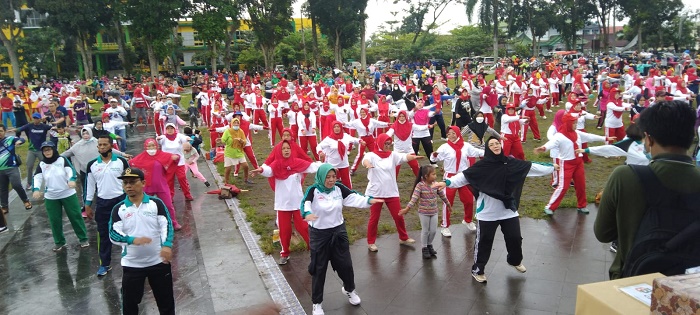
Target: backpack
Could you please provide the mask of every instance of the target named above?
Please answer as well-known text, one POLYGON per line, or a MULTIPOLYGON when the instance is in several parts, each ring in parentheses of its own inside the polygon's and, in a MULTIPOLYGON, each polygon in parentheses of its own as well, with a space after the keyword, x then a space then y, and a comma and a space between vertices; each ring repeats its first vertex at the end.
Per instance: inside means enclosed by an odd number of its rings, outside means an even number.
POLYGON ((644 187, 644 193, 647 204, 647 209, 641 221, 632 247, 625 260, 622 272, 622 277, 628 277, 656 272, 660 272, 667 276, 683 274, 687 268, 700 266, 700 242, 697 241, 700 236, 700 193, 684 194, 672 191, 665 187, 653 172, 649 166, 630 165, 644 187))

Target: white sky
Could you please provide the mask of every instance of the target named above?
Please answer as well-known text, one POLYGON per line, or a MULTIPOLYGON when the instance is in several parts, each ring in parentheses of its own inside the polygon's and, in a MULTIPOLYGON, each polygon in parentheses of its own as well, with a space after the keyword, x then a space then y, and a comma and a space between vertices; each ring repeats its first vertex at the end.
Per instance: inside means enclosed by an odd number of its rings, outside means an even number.
MULTIPOLYGON (((369 16, 367 20, 367 29, 368 39, 370 34, 377 32, 379 28, 385 21, 398 20, 397 28, 400 24, 400 22, 406 14, 402 9, 407 6, 402 3, 394 5, 392 0, 369 0, 366 12, 369 16), (390 12, 399 11, 398 15, 395 18, 390 12)), ((448 31, 457 27, 470 24, 467 20, 464 5, 460 4, 451 4, 442 14, 438 20, 438 24, 441 25, 438 29, 438 33, 447 33, 448 31)), ((692 9, 700 9, 700 1, 696 0, 682 0, 685 6, 685 10, 692 9)), ((300 7, 305 1, 301 0, 297 0, 294 5, 295 13, 295 17, 300 17, 300 7)), ((426 15, 426 23, 432 21, 432 11, 426 15)), ((472 24, 477 22, 476 17, 473 18, 472 24)), ((622 21, 617 25, 624 25, 622 21)))

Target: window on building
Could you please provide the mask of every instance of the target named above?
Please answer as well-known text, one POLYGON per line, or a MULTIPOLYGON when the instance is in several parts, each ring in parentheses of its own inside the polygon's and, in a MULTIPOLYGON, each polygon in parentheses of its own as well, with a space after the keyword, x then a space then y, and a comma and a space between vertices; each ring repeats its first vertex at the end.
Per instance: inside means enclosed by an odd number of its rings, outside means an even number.
POLYGON ((204 42, 203 41, 196 30, 195 32, 194 30, 193 35, 194 46, 204 46, 204 42))
POLYGON ((0 76, 9 76, 9 67, 0 67, 0 76))
POLYGON ((26 23, 22 26, 25 28, 37 28, 41 27, 41 22, 47 19, 46 14, 42 14, 32 9, 22 9, 22 15, 26 16, 26 23))

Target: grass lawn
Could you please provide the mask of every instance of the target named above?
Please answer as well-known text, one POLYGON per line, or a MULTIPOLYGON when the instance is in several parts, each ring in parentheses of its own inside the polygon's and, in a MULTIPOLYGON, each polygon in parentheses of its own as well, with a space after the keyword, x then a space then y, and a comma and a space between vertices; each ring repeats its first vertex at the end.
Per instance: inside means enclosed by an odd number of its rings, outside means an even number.
MULTIPOLYGON (((272 233, 275 227, 274 195, 265 178, 258 177, 253 178, 254 184, 250 185, 244 183, 242 177, 231 177, 235 185, 251 191, 241 193, 238 197, 241 201, 241 205, 255 232, 261 235, 260 246, 266 253, 271 254, 277 251, 272 242, 272 233)), ((553 190, 549 185, 550 177, 527 178, 522 196, 520 212, 521 216, 545 220, 543 209, 550 197, 553 190)), ((596 194, 603 189, 608 176, 614 167, 623 164, 624 159, 609 159, 593 157, 594 163, 585 165, 587 184, 586 190, 589 202, 593 203, 596 194)), ((346 208, 345 217, 348 233, 352 242, 366 237, 369 209, 346 208)), ((415 178, 409 166, 403 165, 398 180, 403 206, 407 203, 411 193, 411 188, 415 178)), ((271 153, 266 131, 252 135, 254 152, 260 163, 271 153)), ((548 153, 539 155, 532 153, 535 147, 544 143, 538 143, 532 140, 530 132, 528 140, 524 145, 527 160, 552 163, 548 153)), ((378 229, 379 234, 395 233, 396 229, 388 211, 383 210, 378 229)), ((360 168, 352 179, 355 190, 363 194, 367 184, 366 169, 360 168)), ((407 230, 420 230, 420 223, 416 212, 412 211, 405 216, 407 230)), ((453 209, 452 224, 460 224, 463 216, 463 205, 457 196, 453 209)), ((561 204, 561 208, 576 208, 575 190, 569 189, 565 198, 561 204)), ((546 138, 546 130, 551 124, 555 113, 547 113, 547 120, 538 120, 543 139, 546 138)), ((587 127, 590 132, 602 135, 603 131, 596 129, 594 121, 587 121, 587 127)), ((306 246, 298 239, 292 241, 292 250, 303 250, 306 246)), ((437 126, 434 138, 434 149, 443 144, 437 126)), ((209 132, 202 128, 204 142, 203 149, 209 150, 209 132)), ((185 95, 180 103, 185 106, 189 105, 190 95, 185 95)), ((308 187, 313 181, 313 176, 307 176, 303 187, 308 187)), ((445 109, 444 116, 449 123, 451 113, 449 106, 445 109)), ((223 163, 219 163, 216 168, 223 177, 223 163)), ((356 149, 351 152, 349 159, 354 160, 357 153, 356 149)), ((442 178, 443 169, 438 168, 438 178, 442 178)), ((625 114, 626 125, 629 117, 625 114)), ((426 164, 428 160, 423 160, 421 164, 426 164)), ((589 105, 590 111, 592 106, 592 101, 589 105)), ((603 143, 593 143, 598 146, 603 143)))

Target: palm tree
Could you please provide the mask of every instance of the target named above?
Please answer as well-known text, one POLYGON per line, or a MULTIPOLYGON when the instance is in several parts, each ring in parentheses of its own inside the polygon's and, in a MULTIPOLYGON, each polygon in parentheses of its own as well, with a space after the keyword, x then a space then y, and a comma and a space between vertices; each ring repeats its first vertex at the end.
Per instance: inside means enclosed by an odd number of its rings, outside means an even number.
POLYGON ((468 20, 471 23, 475 11, 478 7, 478 13, 479 23, 482 28, 493 31, 493 56, 498 58, 499 15, 512 5, 512 0, 466 0, 465 3, 466 12, 468 20))

